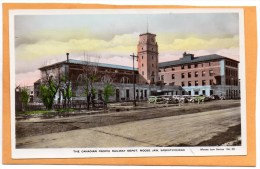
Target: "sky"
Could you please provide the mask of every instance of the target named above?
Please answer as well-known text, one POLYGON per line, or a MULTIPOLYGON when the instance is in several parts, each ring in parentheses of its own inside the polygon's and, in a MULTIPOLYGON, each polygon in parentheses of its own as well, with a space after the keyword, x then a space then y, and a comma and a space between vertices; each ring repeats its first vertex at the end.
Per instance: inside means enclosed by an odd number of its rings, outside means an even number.
POLYGON ((70 53, 70 58, 75 59, 84 60, 84 54, 92 61, 97 61, 101 63, 108 63, 127 66, 132 66, 130 54, 137 52, 137 46, 139 34, 148 32, 156 34, 156 38, 159 48, 159 62, 175 60, 181 57, 183 52, 192 53, 196 56, 200 56, 210 54, 217 54, 237 60, 239 60, 239 17, 237 13, 166 13, 162 14, 109 14, 59 15, 16 15, 14 19, 15 44, 16 78, 16 85, 26 86, 31 85, 40 78, 40 72, 37 68, 60 61, 66 60, 66 52, 70 53))

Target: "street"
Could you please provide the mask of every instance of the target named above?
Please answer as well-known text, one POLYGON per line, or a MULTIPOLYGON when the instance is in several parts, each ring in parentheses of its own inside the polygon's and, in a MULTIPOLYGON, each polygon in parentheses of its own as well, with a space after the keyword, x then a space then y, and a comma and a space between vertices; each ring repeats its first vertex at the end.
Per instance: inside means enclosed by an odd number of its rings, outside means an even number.
MULTIPOLYGON (((105 147, 122 147, 147 146, 151 147, 156 146, 168 146, 189 145, 194 146, 219 134, 227 131, 230 127, 235 126, 240 124, 240 107, 235 107, 231 108, 187 114, 184 114, 140 120, 124 121, 121 120, 120 123, 115 123, 115 121, 110 119, 105 119, 109 121, 103 122, 108 125, 98 125, 100 126, 93 125, 94 121, 89 121, 98 116, 105 116, 103 115, 92 116, 90 119, 81 117, 67 118, 62 119, 63 123, 70 122, 72 118, 74 120, 73 126, 79 129, 68 130, 65 132, 61 132, 39 135, 17 138, 16 142, 17 144, 17 148, 62 148, 105 147), (84 128, 83 124, 92 124, 84 128)), ((57 122, 57 121, 61 122, 61 119, 48 119, 44 121, 46 125, 57 122)), ((114 119, 121 118, 120 113, 116 113, 109 115, 114 119)), ((32 125, 41 122, 41 123, 45 120, 35 120, 32 125)), ((132 119, 133 117, 130 112, 127 117, 132 119)))

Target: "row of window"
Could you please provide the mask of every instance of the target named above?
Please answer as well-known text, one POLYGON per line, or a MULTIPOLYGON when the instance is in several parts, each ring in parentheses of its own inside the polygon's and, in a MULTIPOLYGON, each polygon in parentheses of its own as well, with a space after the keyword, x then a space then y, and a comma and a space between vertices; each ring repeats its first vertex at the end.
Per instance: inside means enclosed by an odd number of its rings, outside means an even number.
POLYGON ((238 80, 236 79, 231 79, 227 78, 226 81, 226 85, 231 85, 238 86, 238 80))
MULTIPOLYGON (((142 67, 144 67, 144 64, 142 62, 142 67)), ((152 67, 154 67, 154 64, 152 64, 152 67)))
MULTIPOLYGON (((192 65, 193 65, 193 68, 198 68, 199 63, 198 65, 196 62, 196 64, 189 64, 187 65, 188 69, 192 68, 192 65)), ((181 69, 185 69, 185 65, 181 65, 181 69)), ((203 67, 205 66, 203 65, 207 63, 200 63, 202 68, 203 67)), ((172 67, 172 71, 175 71, 175 67, 172 67)), ((211 66, 211 62, 208 62, 208 65, 211 66)), ((166 72, 166 68, 164 68, 164 72, 166 72)), ((160 72, 162 71, 160 70, 159 70, 160 72)))
MULTIPOLYGON (((192 81, 188 81, 188 84, 185 84, 185 82, 182 82, 181 86, 199 86, 199 81, 197 80, 193 82, 192 81)), ((213 79, 209 80, 209 84, 211 85, 214 85, 214 81, 212 80, 213 79)), ((206 80, 202 80, 202 84, 201 82, 202 86, 204 86, 206 85, 206 80)))
POLYGON ((236 77, 238 76, 238 71, 236 70, 231 69, 227 68, 225 70, 225 74, 229 76, 236 77))
MULTIPOLYGON (((151 76, 155 76, 154 71, 152 71, 151 76)), ((144 71, 142 71, 142 75, 144 75, 144 71)))
POLYGON ((229 61, 226 61, 226 65, 229 66, 238 68, 236 67, 238 67, 238 63, 233 62, 229 61))
MULTIPOLYGON (((209 75, 211 76, 215 75, 214 74, 213 70, 209 70, 209 75)), ((198 72, 194 72, 194 77, 198 77, 199 75, 199 73, 198 72)), ((206 72, 204 71, 203 72, 202 70, 201 75, 203 78, 206 74, 206 72)), ((192 77, 192 73, 190 72, 188 72, 188 78, 191 78, 192 77)), ((185 73, 182 73, 181 76, 181 78, 185 78, 185 73)), ((172 74, 172 79, 175 79, 175 74, 172 74)), ((164 75, 161 75, 161 80, 164 80, 164 75)))
MULTIPOLYGON (((154 57, 155 56, 152 56, 152 61, 154 57)), ((142 58, 143 60, 143 55, 142 58)))

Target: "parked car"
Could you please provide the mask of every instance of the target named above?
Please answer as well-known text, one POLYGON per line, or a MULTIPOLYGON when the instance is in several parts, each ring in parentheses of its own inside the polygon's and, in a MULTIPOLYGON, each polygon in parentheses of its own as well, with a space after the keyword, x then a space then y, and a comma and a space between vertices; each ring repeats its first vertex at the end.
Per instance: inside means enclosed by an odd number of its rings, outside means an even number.
POLYGON ((219 95, 212 95, 210 96, 211 100, 220 100, 221 99, 219 95))
POLYGON ((177 103, 180 102, 181 96, 179 95, 172 95, 173 101, 174 99, 177 103))
POLYGON ((171 104, 178 103, 178 100, 172 97, 174 96, 170 95, 163 95, 160 97, 162 97, 166 104, 171 104))
POLYGON ((220 96, 220 100, 226 100, 225 96, 220 96))
POLYGON ((189 95, 182 95, 179 100, 180 103, 186 103, 190 102, 190 100, 191 96, 189 95))
POLYGON ((207 100, 209 100, 206 96, 202 95, 197 95, 192 97, 194 97, 194 102, 203 102, 207 100))
POLYGON ((155 103, 153 104, 161 103, 165 103, 164 99, 160 96, 149 96, 148 101, 148 103, 155 103))

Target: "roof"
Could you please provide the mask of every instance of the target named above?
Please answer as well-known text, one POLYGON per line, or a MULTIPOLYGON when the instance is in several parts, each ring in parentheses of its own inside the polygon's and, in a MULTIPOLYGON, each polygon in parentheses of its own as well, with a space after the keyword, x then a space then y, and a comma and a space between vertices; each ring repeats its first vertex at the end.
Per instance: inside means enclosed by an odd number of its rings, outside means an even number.
POLYGON ((192 63, 201 62, 209 61, 213 60, 217 60, 226 59, 231 60, 237 62, 239 61, 237 61, 220 55, 214 54, 210 54, 212 55, 207 55, 195 57, 191 59, 181 58, 182 59, 172 61, 164 62, 159 63, 159 67, 165 67, 177 65, 192 63))
POLYGON ((156 36, 156 34, 154 34, 147 32, 148 33, 143 33, 138 36, 147 35, 152 35, 156 36))
MULTIPOLYGON (((133 68, 134 67, 124 66, 111 64, 101 63, 95 62, 91 62, 79 60, 69 59, 67 63, 67 60, 65 61, 59 62, 46 66, 39 68, 40 70, 44 68, 50 67, 63 64, 68 64, 66 63, 72 64, 83 65, 88 65, 97 66, 109 68, 119 69, 128 70, 133 70, 133 68)), ((136 71, 139 69, 135 68, 134 70, 136 71)))

